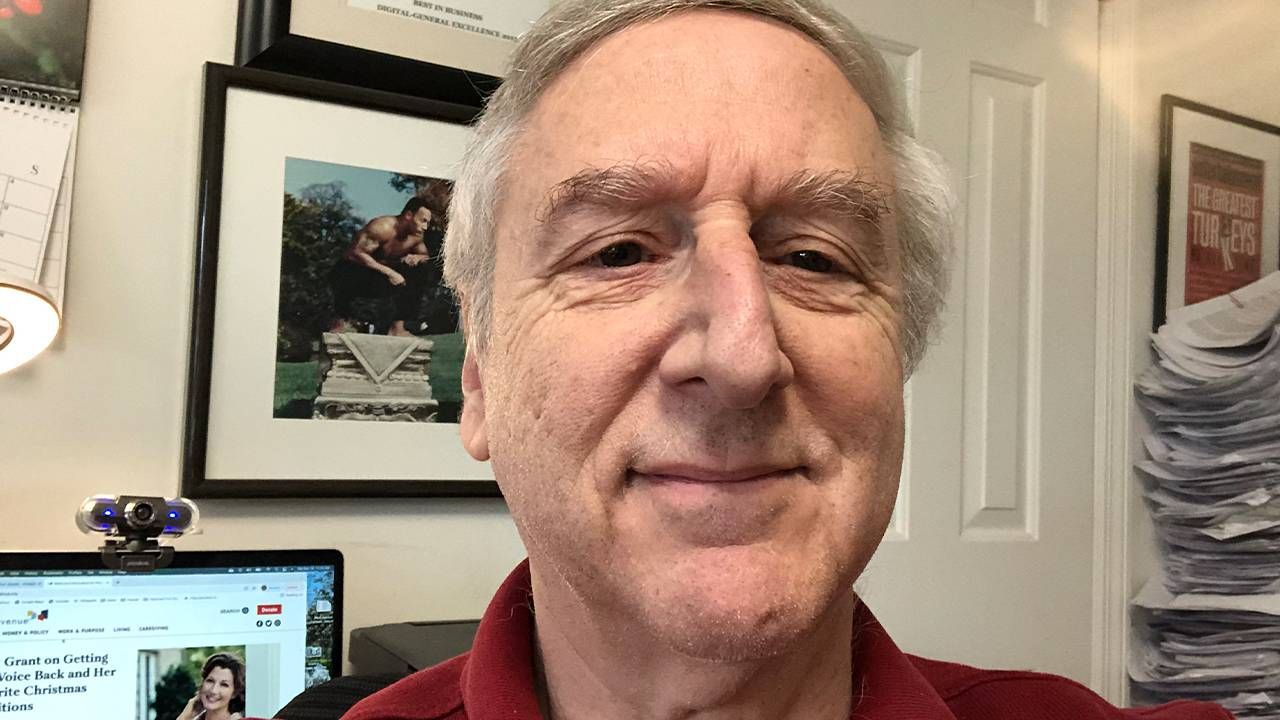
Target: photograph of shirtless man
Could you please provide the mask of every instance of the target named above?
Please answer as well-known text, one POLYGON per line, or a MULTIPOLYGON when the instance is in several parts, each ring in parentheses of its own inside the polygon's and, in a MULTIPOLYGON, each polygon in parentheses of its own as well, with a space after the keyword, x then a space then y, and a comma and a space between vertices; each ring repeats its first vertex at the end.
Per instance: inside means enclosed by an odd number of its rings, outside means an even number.
POLYGON ((348 249, 334 267, 331 276, 335 316, 329 332, 350 332, 351 302, 360 297, 377 297, 390 296, 394 305, 394 313, 387 335, 412 336, 405 323, 416 325, 422 296, 426 285, 427 265, 431 257, 424 237, 431 223, 433 213, 421 197, 413 197, 408 200, 399 214, 375 217, 361 228, 348 249))
POLYGON ((442 282, 441 252, 453 182, 447 178, 412 174, 390 169, 341 164, 314 159, 286 157, 281 210, 280 277, 272 415, 281 419, 317 420, 314 404, 331 360, 324 349, 326 333, 340 334, 353 341, 356 333, 424 340, 432 345, 428 373, 432 396, 439 402, 434 422, 456 422, 461 402, 460 370, 465 347, 453 295, 442 282))

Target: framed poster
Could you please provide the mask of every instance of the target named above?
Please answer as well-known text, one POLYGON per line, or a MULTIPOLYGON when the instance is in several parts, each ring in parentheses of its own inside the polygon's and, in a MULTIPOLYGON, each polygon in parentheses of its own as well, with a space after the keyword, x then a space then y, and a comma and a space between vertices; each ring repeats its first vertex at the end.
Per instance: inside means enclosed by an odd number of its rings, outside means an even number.
POLYGON ((435 3, 422 0, 241 0, 237 31, 236 64, 474 105, 496 87, 516 38, 549 7, 550 0, 444 0, 435 3))
POLYGON ((1172 310, 1229 293, 1280 268, 1280 127, 1247 118, 1169 95, 1162 97, 1157 243, 1153 327, 1158 329, 1172 310))
POLYGON ((456 423, 461 401, 460 367, 464 346, 451 296, 440 280, 439 256, 454 168, 471 133, 468 124, 478 109, 257 70, 210 64, 205 68, 205 111, 201 154, 194 303, 183 447, 183 493, 195 497, 497 496, 489 465, 472 460, 462 448, 456 423))

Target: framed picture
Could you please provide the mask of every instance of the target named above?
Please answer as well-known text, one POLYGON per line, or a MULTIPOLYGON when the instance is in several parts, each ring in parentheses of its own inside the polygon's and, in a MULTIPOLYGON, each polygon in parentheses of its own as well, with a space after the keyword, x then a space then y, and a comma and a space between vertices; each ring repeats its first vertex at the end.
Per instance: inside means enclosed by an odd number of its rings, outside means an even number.
POLYGON ((471 133, 468 125, 479 109, 269 72, 208 63, 205 67, 205 110, 200 167, 194 304, 183 447, 183 493, 202 497, 498 496, 488 465, 474 461, 463 451, 457 427, 463 342, 451 296, 440 280, 440 253, 454 168, 471 133))
POLYGON ((236 64, 262 68, 406 94, 421 95, 457 103, 475 104, 495 89, 516 38, 549 7, 550 0, 449 0, 439 3, 420 0, 241 0, 237 27, 236 64))
POLYGON ((1166 94, 1162 98, 1157 243, 1153 327, 1158 329, 1173 310, 1228 293, 1280 268, 1280 127, 1233 114, 1166 94))

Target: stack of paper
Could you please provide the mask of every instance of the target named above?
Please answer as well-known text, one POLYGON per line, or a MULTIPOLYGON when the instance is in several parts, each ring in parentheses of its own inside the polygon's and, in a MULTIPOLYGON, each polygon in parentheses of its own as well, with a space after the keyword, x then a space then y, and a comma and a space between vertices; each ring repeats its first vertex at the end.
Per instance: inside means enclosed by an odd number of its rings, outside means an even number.
POLYGON ((1152 338, 1158 361, 1137 382, 1138 401, 1151 419, 1152 432, 1143 440, 1148 458, 1136 466, 1164 553, 1162 575, 1152 580, 1135 601, 1137 630, 1129 669, 1139 701, 1193 697, 1220 701, 1242 718, 1280 718, 1280 326, 1280 273, 1275 273, 1243 289, 1175 312, 1152 338))
POLYGON ((1159 702, 1180 698, 1202 699, 1220 703, 1241 718, 1280 718, 1280 596, 1272 594, 1258 595, 1171 594, 1165 587, 1159 576, 1147 584, 1135 600, 1135 636, 1128 668, 1135 685, 1135 700, 1159 702))

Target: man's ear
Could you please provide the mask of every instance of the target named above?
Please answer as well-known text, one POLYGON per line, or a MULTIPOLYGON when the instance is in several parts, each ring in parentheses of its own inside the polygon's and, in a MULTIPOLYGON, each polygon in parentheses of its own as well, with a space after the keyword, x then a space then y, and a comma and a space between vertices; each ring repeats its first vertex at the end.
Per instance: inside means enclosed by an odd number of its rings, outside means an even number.
POLYGON ((481 462, 489 460, 489 441, 487 435, 485 399, 478 362, 470 343, 468 343, 462 366, 461 379, 463 402, 460 423, 460 433, 464 447, 473 458, 481 462))

